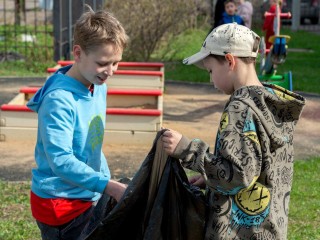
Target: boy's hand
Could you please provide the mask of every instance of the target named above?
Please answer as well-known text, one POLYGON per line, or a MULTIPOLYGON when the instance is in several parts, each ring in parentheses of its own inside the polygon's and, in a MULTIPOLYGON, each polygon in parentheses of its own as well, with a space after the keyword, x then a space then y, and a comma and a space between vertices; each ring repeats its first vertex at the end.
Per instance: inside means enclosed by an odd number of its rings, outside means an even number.
POLYGON ((202 175, 195 175, 197 176, 193 176, 188 179, 189 181, 189 183, 202 189, 204 189, 206 184, 205 185, 205 181, 202 175))
POLYGON ((172 155, 182 137, 182 133, 181 135, 179 132, 169 129, 168 130, 164 132, 162 136, 162 140, 165 152, 169 155, 172 155))
POLYGON ((112 197, 118 202, 119 202, 123 195, 127 187, 127 185, 113 180, 110 180, 106 188, 105 189, 105 193, 106 193, 112 197))

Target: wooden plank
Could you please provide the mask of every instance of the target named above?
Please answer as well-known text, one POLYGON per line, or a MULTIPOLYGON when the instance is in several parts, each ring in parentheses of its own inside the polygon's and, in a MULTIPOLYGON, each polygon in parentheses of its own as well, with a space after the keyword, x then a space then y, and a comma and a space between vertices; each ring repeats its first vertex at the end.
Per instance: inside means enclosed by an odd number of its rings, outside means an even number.
POLYGON ((108 108, 134 108, 138 108, 157 109, 159 100, 158 97, 152 96, 128 96, 112 95, 108 95, 107 98, 107 102, 108 108))
MULTIPOLYGON (((164 64, 160 63, 143 63, 141 64, 133 62, 127 62, 119 65, 118 69, 115 72, 115 74, 119 74, 122 70, 127 71, 131 71, 129 70, 136 71, 153 71, 160 72, 164 74, 164 64)), ((51 74, 55 73, 58 69, 64 66, 70 65, 71 64, 63 65, 65 64, 61 65, 55 65, 57 66, 47 68, 47 73, 51 75, 51 74)))
MULTIPOLYGON (((163 113, 159 110, 155 109, 143 109, 123 108, 107 108, 106 111, 107 114, 116 115, 136 115, 155 116, 159 116, 163 113)), ((16 113, 23 112, 34 112, 25 105, 15 105, 3 104, 0 109, 5 113, 6 112, 18 112, 16 113)))
POLYGON ((37 127, 38 122, 36 113, 31 111, 1 111, 0 114, 1 122, 1 126, 12 127, 37 127))
MULTIPOLYGON (((160 62, 119 62, 118 69, 119 70, 140 70, 159 71, 163 71, 164 69, 164 64, 160 62)), ((69 60, 65 61, 62 60, 57 62, 57 66, 53 67, 52 69, 56 68, 55 69, 55 71, 60 67, 62 67, 73 64, 74 62, 73 60, 69 60)))
POLYGON ((17 94, 8 104, 15 105, 25 105, 25 94, 21 93, 17 94))
POLYGON ((151 75, 141 75, 137 74, 133 75, 119 74, 115 74, 107 80, 107 84, 109 89, 116 88, 138 89, 163 89, 164 87, 164 78, 163 74, 155 75, 149 74, 151 75))
POLYGON ((159 71, 164 73, 164 65, 163 63, 155 62, 120 62, 118 68, 118 70, 134 70, 153 71, 159 71))
POLYGON ((11 141, 15 140, 28 141, 36 141, 37 135, 37 128, 33 128, 17 127, 0 127, 0 140, 3 141, 11 141))
MULTIPOLYGON (((159 104, 159 101, 163 101, 162 98, 155 96, 145 96, 125 95, 107 95, 107 100, 108 108, 132 108, 153 109, 157 109, 162 110, 162 104, 159 104)), ((21 103, 17 105, 22 105, 26 104, 30 99, 34 95, 29 93, 25 95, 26 100, 21 100, 21 103)))
MULTIPOLYGON (((141 109, 123 109, 112 108, 107 110, 106 123, 106 129, 111 130, 117 130, 140 131, 156 131, 160 130, 162 123, 162 114, 159 110, 141 109)), ((25 106, 16 106, 16 107, 24 110, 20 111, 11 111, 1 110, 0 115, 1 120, 0 122, 1 126, 6 127, 24 127, 22 128, 31 127, 37 127, 38 123, 37 114, 29 109, 25 106)))
MULTIPOLYGON (((108 89, 107 93, 107 97, 108 107, 123 107, 127 108, 131 107, 150 108, 157 108, 161 111, 163 109, 157 107, 163 107, 157 102, 162 101, 161 94, 162 96, 162 90, 158 89, 108 89)), ((31 99, 31 98, 37 91, 41 87, 22 87, 19 91, 21 96, 19 101, 16 101, 16 104, 12 102, 10 104, 17 105, 21 105, 26 104, 27 101, 31 99)))
POLYGON ((159 131, 161 127, 162 118, 160 116, 156 116, 128 115, 107 115, 106 118, 106 129, 109 130, 118 130, 139 131, 159 131))
POLYGON ((148 144, 151 146, 157 133, 158 132, 154 132, 136 131, 135 132, 129 131, 105 131, 104 139, 104 143, 107 144, 121 144, 128 145, 126 144, 135 145, 143 145, 148 144))
POLYGON ((107 82, 108 87, 113 88, 117 88, 138 89, 163 89, 163 81, 161 77, 162 76, 150 75, 130 75, 130 77, 127 76, 129 75, 114 75, 108 79, 107 82))
MULTIPOLYGON (((129 144, 140 145, 149 144, 151 145, 156 135, 156 132, 136 131, 122 131, 106 130, 104 133, 104 144, 129 144)), ((0 136, 0 141, 11 141, 15 140, 28 141, 36 141, 37 133, 37 128, 10 127, 1 127, 0 136)))
MULTIPOLYGON (((163 89, 164 85, 164 77, 162 72, 153 72, 154 74, 150 73, 148 74, 133 74, 132 70, 130 74, 125 74, 122 72, 126 70, 120 70, 106 81, 109 88, 126 88, 133 89, 131 88, 154 89, 163 89), (155 73, 159 73, 158 75, 155 73)), ((145 71, 145 73, 149 72, 145 71)))
MULTIPOLYGON (((162 91, 161 90, 147 89, 108 89, 107 91, 108 95, 134 95, 153 96, 158 96, 162 95, 162 91)), ((20 93, 29 94, 35 94, 41 87, 42 86, 36 87, 32 87, 24 86, 26 87, 21 87, 19 91, 20 93)))

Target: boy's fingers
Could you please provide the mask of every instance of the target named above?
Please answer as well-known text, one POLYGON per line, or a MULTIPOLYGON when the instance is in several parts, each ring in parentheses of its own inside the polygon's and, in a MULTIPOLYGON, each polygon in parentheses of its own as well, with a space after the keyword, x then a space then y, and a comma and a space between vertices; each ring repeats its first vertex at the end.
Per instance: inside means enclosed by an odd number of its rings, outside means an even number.
POLYGON ((171 132, 169 131, 171 130, 168 130, 164 132, 163 135, 165 137, 167 137, 172 136, 171 132))

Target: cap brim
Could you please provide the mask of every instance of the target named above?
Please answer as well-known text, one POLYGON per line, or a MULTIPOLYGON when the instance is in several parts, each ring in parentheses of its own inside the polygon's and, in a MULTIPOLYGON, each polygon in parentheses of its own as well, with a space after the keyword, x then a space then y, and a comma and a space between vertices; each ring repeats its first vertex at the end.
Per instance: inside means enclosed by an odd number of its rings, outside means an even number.
POLYGON ((189 65, 194 64, 200 68, 205 69, 204 65, 203 64, 203 59, 204 59, 211 54, 209 53, 211 52, 199 52, 189 57, 184 59, 183 62, 183 64, 189 65))

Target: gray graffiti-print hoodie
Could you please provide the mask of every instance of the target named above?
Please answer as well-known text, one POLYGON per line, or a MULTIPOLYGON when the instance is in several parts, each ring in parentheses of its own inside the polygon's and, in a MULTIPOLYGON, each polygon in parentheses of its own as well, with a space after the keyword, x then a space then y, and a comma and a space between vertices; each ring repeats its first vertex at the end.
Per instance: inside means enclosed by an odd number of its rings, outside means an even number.
POLYGON ((287 239, 287 234, 289 201, 293 175, 293 139, 294 129, 305 104, 305 99, 299 95, 274 85, 265 85, 263 86, 251 86, 240 88, 233 93, 225 107, 220 122, 214 153, 210 153, 208 144, 198 139, 190 140, 183 136, 174 153, 174 157, 179 158, 183 166, 201 173, 205 180, 207 188, 206 194, 209 207, 206 228, 206 239, 287 239))

